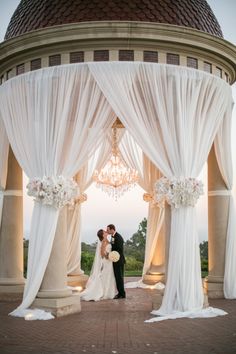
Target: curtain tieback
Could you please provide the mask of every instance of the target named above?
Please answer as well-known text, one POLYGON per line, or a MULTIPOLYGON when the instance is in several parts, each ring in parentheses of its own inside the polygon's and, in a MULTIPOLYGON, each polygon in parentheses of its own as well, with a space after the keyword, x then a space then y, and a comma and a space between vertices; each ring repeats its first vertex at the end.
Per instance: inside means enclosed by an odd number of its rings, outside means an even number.
POLYGON ((145 202, 149 202, 148 203, 153 201, 154 199, 153 194, 151 193, 144 193, 143 195, 143 199, 145 202))
POLYGON ((78 198, 75 199, 75 203, 81 204, 86 201, 87 201, 88 197, 86 193, 81 193, 78 198))
POLYGON ((232 190, 215 190, 211 191, 208 191, 208 196, 230 196, 232 194, 232 190))
POLYGON ((143 200, 148 203, 149 203, 152 208, 160 208, 160 206, 156 201, 154 197, 154 193, 144 193, 143 196, 143 200))
POLYGON ((22 197, 23 195, 23 191, 21 190, 0 190, 0 195, 7 196, 18 196, 22 197))
POLYGON ((86 193, 81 193, 77 198, 73 199, 72 203, 69 205, 69 209, 72 210, 74 210, 75 206, 83 203, 83 202, 87 201, 88 198, 86 193))

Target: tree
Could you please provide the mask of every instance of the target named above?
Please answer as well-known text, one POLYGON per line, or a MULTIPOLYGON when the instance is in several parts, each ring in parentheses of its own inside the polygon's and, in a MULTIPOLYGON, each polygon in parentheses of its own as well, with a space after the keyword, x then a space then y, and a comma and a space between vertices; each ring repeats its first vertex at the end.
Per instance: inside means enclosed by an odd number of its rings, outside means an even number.
POLYGON ((130 239, 126 241, 124 246, 125 248, 125 254, 127 257, 131 256, 139 262, 144 262, 145 248, 146 237, 147 225, 147 220, 145 217, 140 223, 137 232, 133 234, 133 235, 130 239))
POLYGON ((200 252, 201 258, 206 259, 207 261, 208 257, 208 241, 203 241, 200 245, 200 252))
POLYGON ((200 248, 201 264, 201 268, 202 272, 208 273, 208 241, 204 241, 200 244, 200 248))
POLYGON ((81 268, 87 273, 89 273, 92 267, 93 262, 94 258, 94 254, 87 251, 83 251, 81 254, 81 268))
POLYGON ((27 277, 27 268, 28 256, 29 240, 25 240, 24 238, 23 243, 23 249, 24 255, 23 253, 24 259, 24 277, 27 277))

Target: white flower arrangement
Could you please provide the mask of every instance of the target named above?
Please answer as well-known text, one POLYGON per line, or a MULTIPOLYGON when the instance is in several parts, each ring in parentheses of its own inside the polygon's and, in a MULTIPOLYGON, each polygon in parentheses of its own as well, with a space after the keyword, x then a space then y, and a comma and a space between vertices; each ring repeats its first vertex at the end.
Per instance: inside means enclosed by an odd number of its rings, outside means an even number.
POLYGON ((155 199, 157 203, 158 203, 160 207, 164 207, 165 200, 169 204, 174 208, 186 207, 190 206, 194 207, 198 200, 200 196, 204 194, 203 189, 203 184, 201 181, 194 178, 173 178, 169 179, 165 177, 161 177, 155 184, 155 199))
POLYGON ((116 251, 111 251, 108 255, 108 259, 113 262, 118 262, 120 258, 120 254, 116 251))
POLYGON ((33 196, 35 200, 44 204, 53 206, 57 209, 61 208, 68 204, 71 204, 76 197, 78 197, 79 191, 78 184, 72 179, 65 178, 64 176, 54 176, 48 177, 44 176, 43 178, 33 178, 27 185, 28 192, 27 192, 29 196, 33 196))

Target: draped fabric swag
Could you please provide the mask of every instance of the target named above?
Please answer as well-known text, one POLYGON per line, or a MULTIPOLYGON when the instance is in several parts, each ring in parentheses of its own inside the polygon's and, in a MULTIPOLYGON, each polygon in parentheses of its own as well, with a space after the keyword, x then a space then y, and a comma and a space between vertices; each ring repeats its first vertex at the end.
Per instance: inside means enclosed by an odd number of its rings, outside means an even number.
MULTIPOLYGON (((67 275, 78 275, 85 273, 81 269, 81 226, 82 222, 81 215, 81 203, 76 203, 74 207, 67 207, 67 230, 68 228, 67 237, 67 275)), ((111 154, 111 130, 108 130, 106 134, 103 136, 101 144, 97 149, 94 154, 77 174, 75 178, 80 188, 81 193, 85 193, 93 181, 93 174, 95 170, 99 170, 104 167, 108 159, 111 154)), ((117 138, 119 142, 123 135, 125 129, 119 129, 117 138)))
MULTIPOLYGON (((99 145, 103 135, 99 132, 108 130, 115 118, 112 111, 86 66, 71 66, 69 67, 56 67, 32 72, 8 81, 5 85, 0 87, 0 100, 1 112, 5 125, 8 137, 17 160, 29 178, 37 177, 62 175, 71 178, 78 172, 99 145)), ((35 202, 30 233, 28 264, 28 274, 22 304, 12 314, 16 316, 24 316, 24 310, 30 306, 36 296, 41 284, 49 258, 55 234, 59 211, 52 207, 35 202)))
POLYGON ((4 120, 0 119, 0 225, 1 227, 2 214, 3 208, 4 196, 6 185, 7 178, 8 162, 9 142, 7 136, 3 121, 4 120))
MULTIPOLYGON (((89 67, 105 96, 124 125, 156 167, 168 178, 174 177, 195 178, 199 175, 208 156, 210 148, 221 122, 228 113, 228 108, 232 100, 230 87, 222 80, 203 72, 181 67, 140 63, 114 63, 90 63, 89 67)), ((203 294, 201 276, 199 248, 196 220, 196 211, 194 207, 186 207, 171 210, 171 228, 167 282, 164 297, 160 310, 155 313, 163 316, 175 313, 177 318, 178 313, 195 311, 203 309, 203 294)))
MULTIPOLYGON (((11 146, 17 159, 29 178, 61 175, 70 178, 79 172, 100 144, 102 138, 117 116, 154 166, 167 178, 197 178, 207 158, 211 146, 222 121, 229 118, 232 96, 230 87, 223 80, 198 70, 161 64, 120 62, 107 62, 69 65, 43 69, 25 74, 9 80, 0 87, 0 111, 11 146)), ((203 295, 201 277, 199 247, 196 222, 196 212, 194 207, 185 207, 171 210, 171 228, 167 284, 161 308, 156 314, 164 316, 195 312, 203 308, 203 295)), ((31 305, 40 287, 50 254, 58 218, 58 210, 35 202, 31 226, 28 271, 28 275, 22 304, 13 314, 21 316, 21 311, 31 305)))
MULTIPOLYGON (((145 154, 143 154, 141 149, 130 134, 126 131, 121 141, 120 146, 121 151, 122 155, 128 166, 130 166, 138 171, 140 177, 139 180, 139 184, 145 191, 151 195, 153 194, 154 183, 160 178, 160 172, 148 158, 145 154)), ((158 239, 159 234, 164 221, 164 209, 160 209, 155 203, 149 202, 148 210, 147 223, 147 229, 145 249, 145 254, 143 270, 142 272, 143 276, 147 273, 151 265, 156 247, 158 239)))
POLYGON ((233 168, 232 163, 231 140, 231 108, 230 104, 228 108, 229 112, 221 124, 215 139, 214 144, 215 151, 218 164, 220 170, 228 191, 220 191, 219 193, 224 197, 229 197, 228 223, 226 244, 225 261, 224 284, 224 294, 225 298, 232 299, 236 299, 236 279, 235 275, 236 263, 236 236, 236 219, 235 217, 236 213, 235 202, 233 196, 231 192, 233 187, 233 168))

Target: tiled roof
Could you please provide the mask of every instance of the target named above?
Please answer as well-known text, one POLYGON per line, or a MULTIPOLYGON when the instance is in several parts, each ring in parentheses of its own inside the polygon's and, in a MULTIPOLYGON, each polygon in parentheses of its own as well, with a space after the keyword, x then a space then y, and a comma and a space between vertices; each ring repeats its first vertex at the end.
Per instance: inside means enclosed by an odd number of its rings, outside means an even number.
POLYGON ((222 38, 222 32, 218 22, 206 0, 22 0, 13 15, 6 32, 5 39, 9 39, 28 32, 48 27, 65 24, 92 21, 140 21, 164 23, 194 28, 217 36, 222 38))

